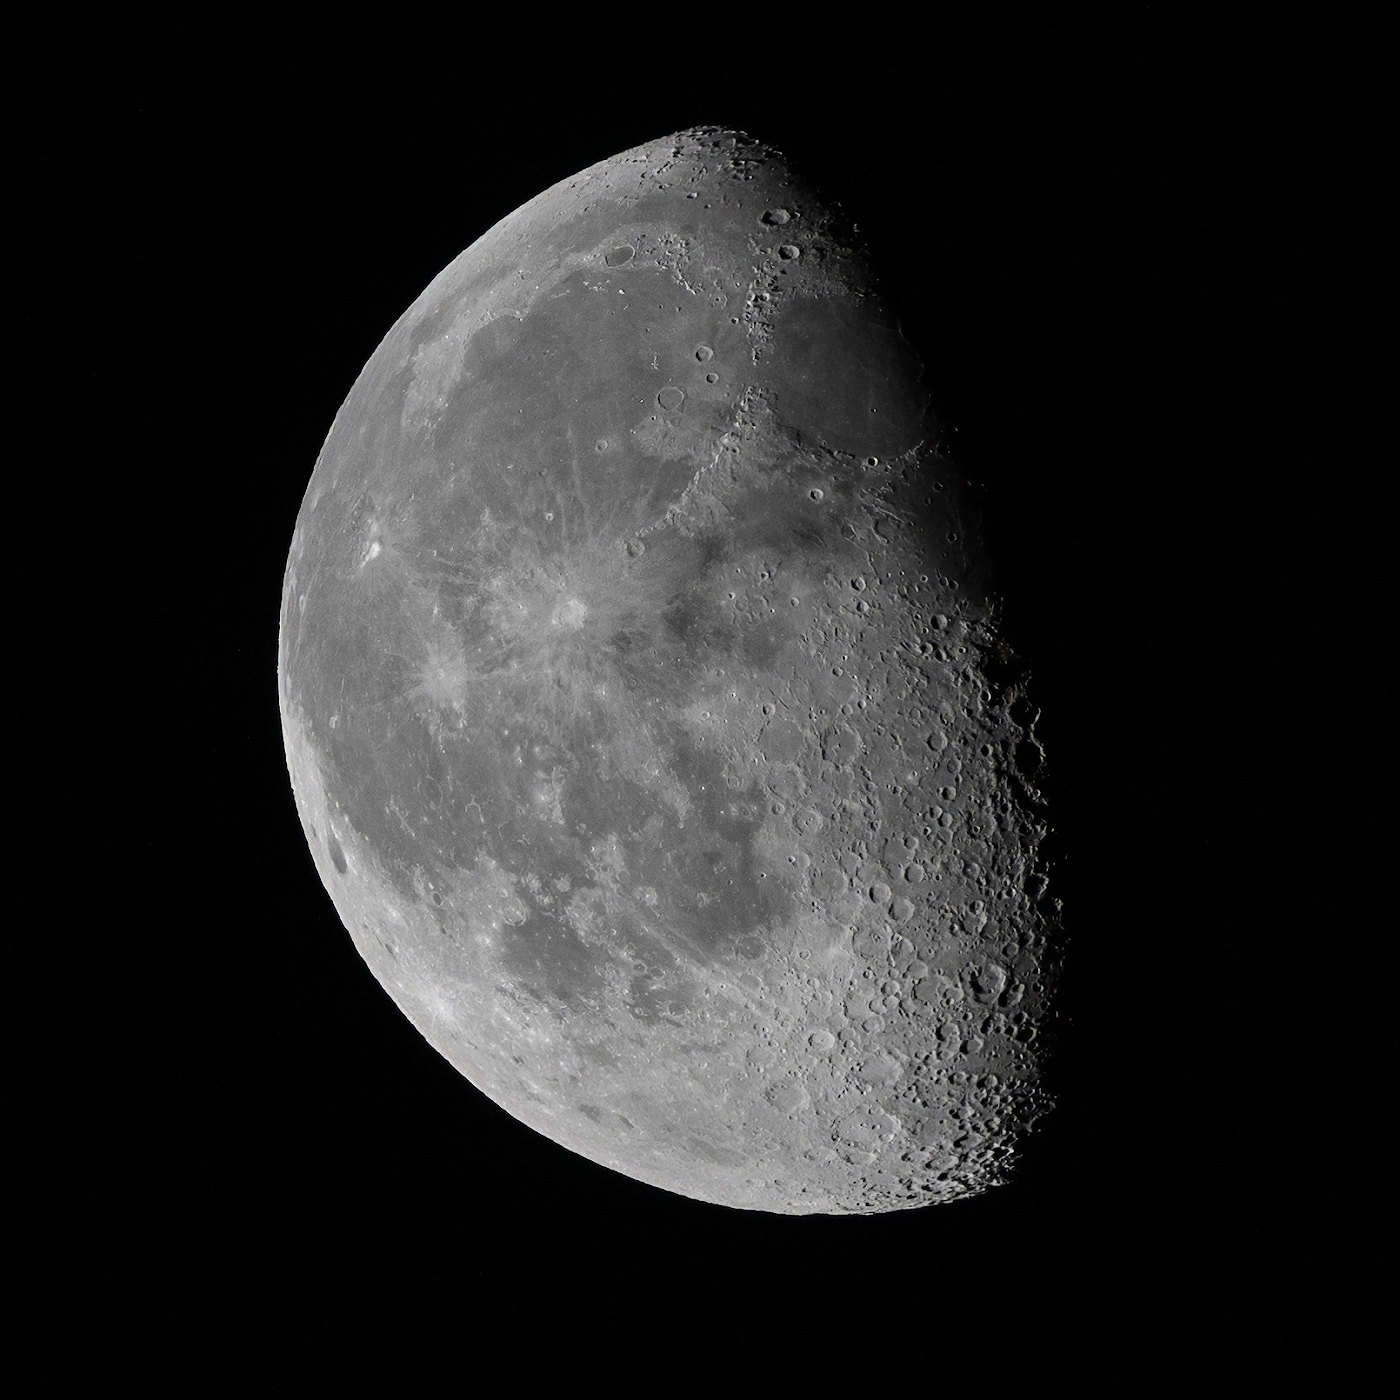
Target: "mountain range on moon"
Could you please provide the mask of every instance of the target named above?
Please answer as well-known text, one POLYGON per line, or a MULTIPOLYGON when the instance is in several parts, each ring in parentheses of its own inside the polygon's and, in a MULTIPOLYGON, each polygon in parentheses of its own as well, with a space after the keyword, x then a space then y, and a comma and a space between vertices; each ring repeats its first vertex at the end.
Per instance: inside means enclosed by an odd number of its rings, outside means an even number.
POLYGON ((920 365, 881 293, 856 227, 763 143, 729 130, 699 127, 622 153, 554 186, 496 225, 438 275, 382 341, 335 419, 307 489, 287 560, 277 669, 286 757, 309 847, 355 946, 406 1016, 476 1087, 520 1120, 581 1155, 659 1187, 723 1205, 793 1214, 875 1213, 969 1196, 1005 1180, 1021 1135, 1046 1109, 1040 1047, 1055 963, 1054 923, 1036 853, 1048 825, 1034 779, 1040 753, 1021 662, 1003 639, 972 497, 941 445, 920 365))

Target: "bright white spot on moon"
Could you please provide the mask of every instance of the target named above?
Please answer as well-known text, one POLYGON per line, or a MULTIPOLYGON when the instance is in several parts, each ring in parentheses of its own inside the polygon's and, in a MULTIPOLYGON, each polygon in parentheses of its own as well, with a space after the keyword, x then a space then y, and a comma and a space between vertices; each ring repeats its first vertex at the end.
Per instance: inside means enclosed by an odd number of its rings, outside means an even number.
POLYGON ((553 616, 552 621, 555 626, 565 626, 577 631, 582 627, 587 614, 587 606, 580 601, 572 598, 562 603, 556 610, 553 616))

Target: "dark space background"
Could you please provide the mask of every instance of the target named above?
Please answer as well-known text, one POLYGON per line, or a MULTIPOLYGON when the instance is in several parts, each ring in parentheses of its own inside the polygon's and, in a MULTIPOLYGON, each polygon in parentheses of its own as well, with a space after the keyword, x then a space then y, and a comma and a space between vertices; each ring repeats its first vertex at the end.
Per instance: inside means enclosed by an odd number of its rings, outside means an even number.
POLYGON ((1289 623, 1275 599, 1283 406, 1302 412, 1285 330, 1305 310, 1311 250, 1296 215, 1300 169, 1316 192, 1327 163, 1296 95, 1329 63, 1335 37, 1279 13, 1265 33, 1187 27, 1160 6, 1121 6, 1114 18, 987 19, 977 28, 872 16, 824 31, 789 11, 683 24, 603 15, 559 29, 532 11, 479 32, 404 14, 380 30, 110 19, 71 42, 36 22, 21 44, 30 86, 15 128, 15 169, 38 245, 21 332, 46 350, 51 450, 94 482, 82 612, 101 699, 84 700, 107 855, 63 951, 83 1028, 65 1093, 39 1092, 49 1125, 30 1140, 42 1183, 26 1210, 38 1235, 33 1292, 64 1316, 166 1349, 177 1335, 226 1356, 274 1337, 333 1345, 322 1314, 414 1353, 510 1345, 524 1361, 596 1326, 610 1356, 672 1348, 658 1387, 736 1346, 826 1368, 834 1385, 982 1383, 1011 1365, 1116 1384, 1272 1365, 1310 1330, 1288 1311, 1314 1241, 1296 1216, 1322 1165, 1293 1094, 1285 965, 1303 916, 1280 902, 1267 833, 1278 795, 1260 775, 1276 724, 1261 671, 1289 623), (360 963, 306 852, 283 762, 274 673, 282 568, 303 490, 332 417, 379 339, 435 273, 489 226, 549 184, 644 140, 699 123, 731 124, 781 148, 867 232, 969 478, 985 484, 987 525, 1007 601, 1007 633, 1031 660, 1067 945, 1053 1072, 1061 1103, 1026 1144, 1020 1178, 978 1201, 878 1217, 791 1219, 724 1210, 655 1191, 555 1148, 481 1097, 421 1040, 360 963))

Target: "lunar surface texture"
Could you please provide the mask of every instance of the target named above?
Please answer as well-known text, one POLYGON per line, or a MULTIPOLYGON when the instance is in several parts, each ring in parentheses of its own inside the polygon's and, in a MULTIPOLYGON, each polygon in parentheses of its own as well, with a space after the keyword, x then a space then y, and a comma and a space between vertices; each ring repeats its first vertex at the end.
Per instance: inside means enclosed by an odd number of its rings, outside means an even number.
POLYGON ((404 1015, 481 1093, 554 1142, 638 1180, 709 1203, 789 1214, 876 1213, 970 1196, 1004 1180, 1021 1134, 1048 1106, 1038 1063, 1055 942, 1036 850, 1047 828, 1034 777, 1040 754, 1019 662, 1001 637, 970 492, 940 447, 921 367, 876 284, 858 230, 758 140, 700 127, 624 152, 548 189, 485 233, 433 281, 379 344, 335 420, 306 491, 289 551, 280 621, 279 693, 290 778, 316 866, 357 948, 404 1015))

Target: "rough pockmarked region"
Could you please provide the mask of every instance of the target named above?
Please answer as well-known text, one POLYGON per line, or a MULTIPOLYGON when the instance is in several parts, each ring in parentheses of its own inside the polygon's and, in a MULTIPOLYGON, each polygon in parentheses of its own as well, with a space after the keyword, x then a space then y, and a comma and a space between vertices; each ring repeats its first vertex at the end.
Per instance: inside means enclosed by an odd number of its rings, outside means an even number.
POLYGON ((312 476, 290 548, 281 619, 279 686, 288 762, 306 834, 322 877, 361 954, 407 1016, 470 1081, 517 1118, 586 1157, 663 1188, 726 1205, 790 1213, 876 1212, 969 1195, 1003 1179, 1018 1133, 1045 1109, 1037 1058, 1050 966, 1036 850, 1046 825, 1030 775, 1039 754, 1015 656, 1000 642, 962 483, 939 451, 918 364, 875 288, 855 232, 763 145, 722 129, 696 129, 626 152, 550 189, 490 230, 441 273, 385 337, 339 412, 312 476))

